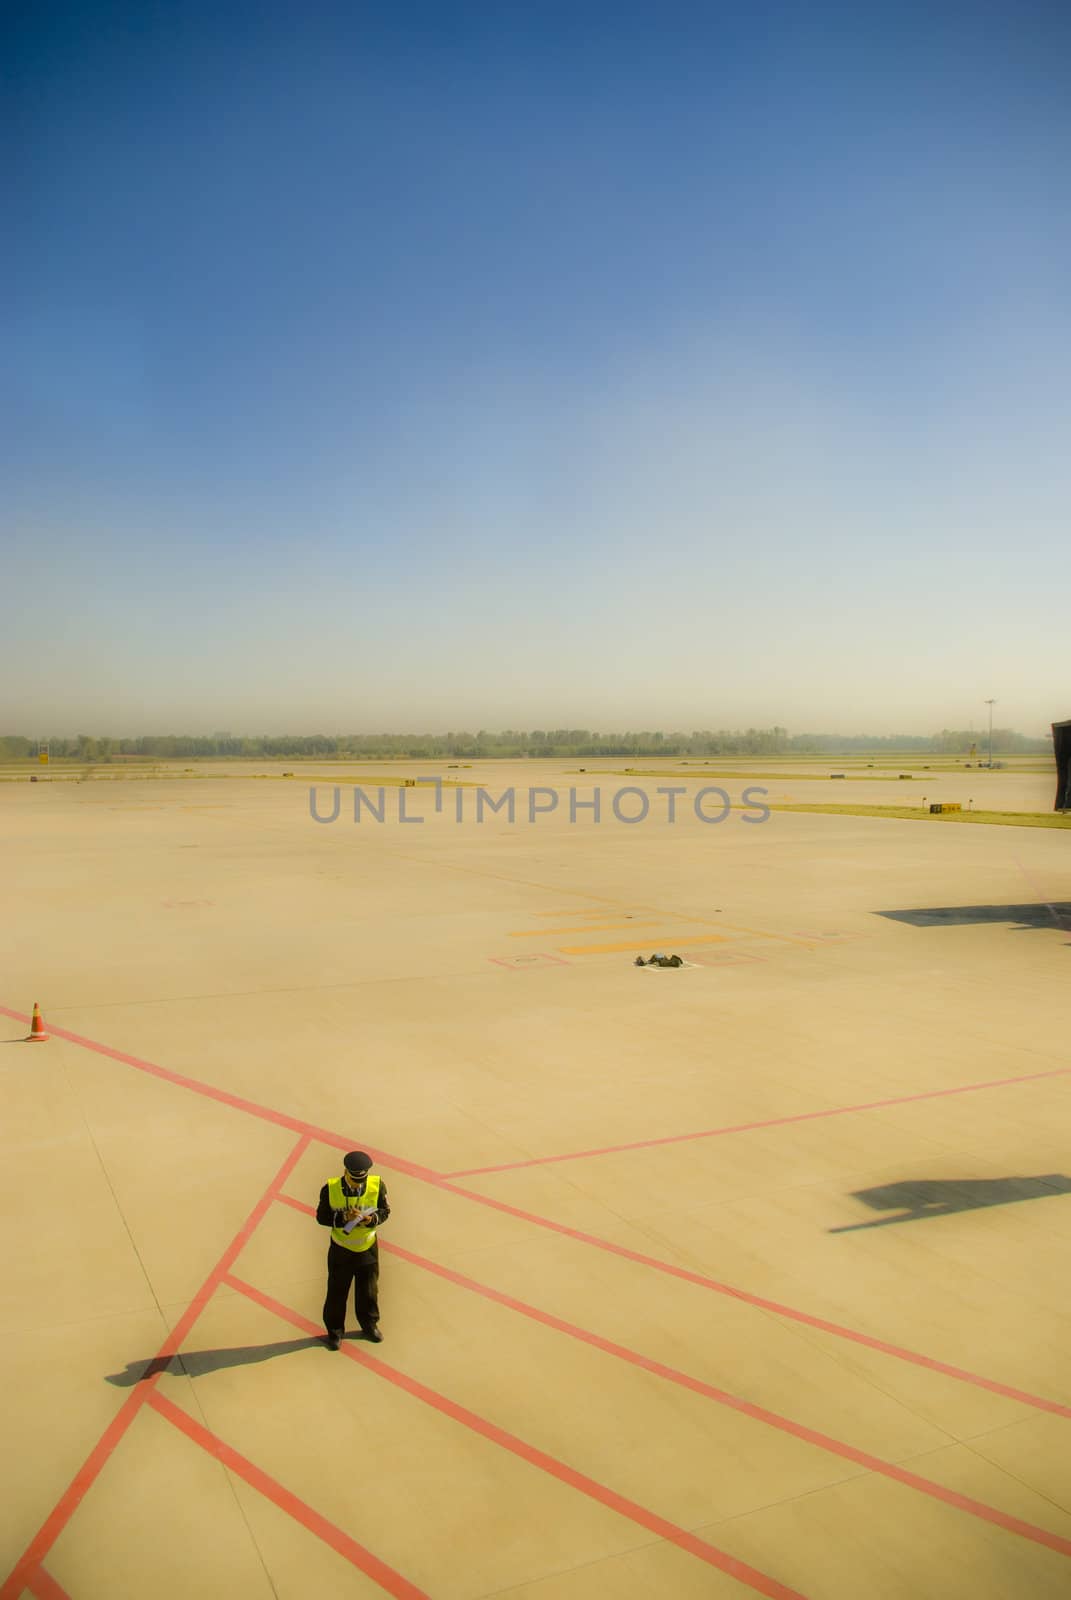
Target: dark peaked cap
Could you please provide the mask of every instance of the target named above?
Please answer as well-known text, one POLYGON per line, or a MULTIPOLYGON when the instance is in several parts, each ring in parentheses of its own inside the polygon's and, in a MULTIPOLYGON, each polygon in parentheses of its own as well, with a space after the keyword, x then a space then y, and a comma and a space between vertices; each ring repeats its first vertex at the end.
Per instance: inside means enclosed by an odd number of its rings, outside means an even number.
POLYGON ((371 1157, 362 1151, 351 1151, 344 1156, 344 1165, 347 1173, 354 1174, 362 1173, 370 1169, 373 1164, 371 1157))

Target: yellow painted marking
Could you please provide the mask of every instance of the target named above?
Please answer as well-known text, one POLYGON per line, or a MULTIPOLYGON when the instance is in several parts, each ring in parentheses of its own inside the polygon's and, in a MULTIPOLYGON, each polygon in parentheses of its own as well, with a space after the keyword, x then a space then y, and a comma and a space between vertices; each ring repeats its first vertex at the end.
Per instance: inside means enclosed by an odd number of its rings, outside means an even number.
MULTIPOLYGON (((650 949, 651 939, 642 943, 633 941, 557 947, 561 952, 567 954, 610 953, 650 949)), ((686 934, 675 939, 663 936, 660 942, 668 946, 678 942, 682 949, 699 944, 707 944, 727 942, 723 935, 698 935, 686 934)))
POLYGON ((630 918, 626 921, 615 921, 600 923, 589 923, 581 926, 573 925, 555 928, 541 928, 533 930, 510 931, 507 936, 512 937, 532 937, 563 933, 580 933, 630 927, 661 926, 666 919, 662 918, 630 918))
POLYGON ((798 938, 788 934, 783 934, 742 925, 723 923, 721 925, 734 931, 751 933, 756 936, 810 947, 815 941, 804 935, 798 938))
POLYGON ((592 909, 583 909, 572 907, 563 910, 538 912, 532 913, 539 917, 552 917, 575 916, 586 917, 607 915, 607 907, 592 909))
MULTIPOLYGON (((731 932, 746 933, 761 938, 792 944, 806 948, 813 948, 817 940, 804 934, 796 935, 725 922, 720 917, 716 919, 699 915, 675 914, 667 913, 655 919, 654 924, 645 918, 642 924, 633 918, 633 925, 638 926, 658 925, 673 916, 681 922, 691 922, 709 926, 713 923, 731 932)), ((533 913, 538 917, 568 916, 583 917, 605 917, 613 914, 613 908, 608 906, 600 910, 583 910, 573 909, 568 911, 533 913)), ((572 929, 551 928, 539 930, 547 934, 554 934, 572 929)), ((586 932, 589 927, 595 928, 595 924, 586 924, 576 929, 577 932, 586 932)))

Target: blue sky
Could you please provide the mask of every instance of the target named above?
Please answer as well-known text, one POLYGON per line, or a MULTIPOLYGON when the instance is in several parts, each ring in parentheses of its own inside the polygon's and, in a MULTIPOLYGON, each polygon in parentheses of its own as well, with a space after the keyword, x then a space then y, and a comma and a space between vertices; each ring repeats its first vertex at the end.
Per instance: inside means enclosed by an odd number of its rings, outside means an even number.
POLYGON ((699 727, 756 724, 880 732, 982 724, 986 695, 999 696, 999 721, 1034 733, 1070 711, 1063 622, 1070 585, 1071 12, 1064 4, 584 4, 373 4, 20 6, 9 11, 2 135, 12 166, 0 284, 6 621, 0 645, 0 732, 330 731, 477 726, 699 727))

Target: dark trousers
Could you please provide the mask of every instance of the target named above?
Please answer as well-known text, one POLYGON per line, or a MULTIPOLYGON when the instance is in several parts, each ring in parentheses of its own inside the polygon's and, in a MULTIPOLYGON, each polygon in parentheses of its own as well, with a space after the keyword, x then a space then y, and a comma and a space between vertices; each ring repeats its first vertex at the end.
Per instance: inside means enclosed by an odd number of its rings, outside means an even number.
POLYGON ((378 1286, 379 1266, 378 1245, 375 1241, 366 1251, 355 1252, 340 1246, 332 1239, 329 1246, 327 1292, 323 1310, 324 1326, 329 1331, 344 1331, 350 1285, 353 1284, 356 1315, 361 1330, 367 1332, 379 1323, 378 1286))

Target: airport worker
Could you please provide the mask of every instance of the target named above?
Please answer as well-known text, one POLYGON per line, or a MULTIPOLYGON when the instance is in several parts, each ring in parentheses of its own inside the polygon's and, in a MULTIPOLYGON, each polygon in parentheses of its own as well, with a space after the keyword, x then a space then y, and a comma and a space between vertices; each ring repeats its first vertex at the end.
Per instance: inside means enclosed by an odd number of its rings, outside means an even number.
POLYGON ((327 1292, 323 1310, 327 1349, 337 1351, 344 1331, 349 1290, 352 1282, 357 1320, 365 1338, 376 1343, 383 1341, 379 1325, 378 1285, 379 1265, 376 1231, 387 1219, 390 1211, 385 1185, 379 1175, 371 1172, 372 1158, 362 1151, 350 1151, 344 1158, 344 1173, 325 1182, 320 1192, 316 1221, 331 1230, 328 1258, 327 1292))

